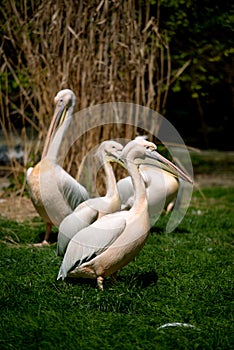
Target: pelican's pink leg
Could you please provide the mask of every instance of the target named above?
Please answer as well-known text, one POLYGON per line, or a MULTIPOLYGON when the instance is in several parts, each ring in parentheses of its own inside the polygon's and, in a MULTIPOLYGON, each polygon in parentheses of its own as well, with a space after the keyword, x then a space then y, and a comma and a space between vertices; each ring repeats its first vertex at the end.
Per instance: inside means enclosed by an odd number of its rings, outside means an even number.
POLYGON ((40 243, 33 244, 34 247, 41 247, 49 245, 49 244, 48 240, 52 229, 52 224, 50 223, 46 223, 46 230, 44 238, 44 240, 40 243))
POLYGON ((48 244, 49 237, 51 233, 52 228, 52 224, 51 223, 47 223, 46 226, 46 230, 44 239, 42 243, 45 242, 46 242, 45 244, 47 243, 48 244))

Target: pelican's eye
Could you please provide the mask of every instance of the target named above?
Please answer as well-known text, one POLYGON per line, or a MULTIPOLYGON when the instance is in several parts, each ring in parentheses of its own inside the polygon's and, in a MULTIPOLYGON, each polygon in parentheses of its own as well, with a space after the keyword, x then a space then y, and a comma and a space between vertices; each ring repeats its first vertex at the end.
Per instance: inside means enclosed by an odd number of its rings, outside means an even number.
POLYGON ((156 147, 149 145, 151 146, 147 146, 146 149, 152 152, 155 151, 156 151, 156 147))

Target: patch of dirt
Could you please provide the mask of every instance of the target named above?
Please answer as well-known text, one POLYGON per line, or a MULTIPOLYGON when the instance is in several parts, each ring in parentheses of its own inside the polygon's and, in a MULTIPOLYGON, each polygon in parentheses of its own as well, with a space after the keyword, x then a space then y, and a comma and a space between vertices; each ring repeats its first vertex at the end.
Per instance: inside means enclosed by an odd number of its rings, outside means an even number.
POLYGON ((196 176, 195 177, 195 183, 201 188, 218 186, 221 187, 234 187, 234 174, 230 174, 221 174, 217 175, 207 174, 200 174, 196 176))
POLYGON ((9 197, 3 198, 0 199, 0 214, 2 217, 20 222, 26 221, 39 216, 36 211, 30 199, 26 197, 17 196, 13 194, 9 197))

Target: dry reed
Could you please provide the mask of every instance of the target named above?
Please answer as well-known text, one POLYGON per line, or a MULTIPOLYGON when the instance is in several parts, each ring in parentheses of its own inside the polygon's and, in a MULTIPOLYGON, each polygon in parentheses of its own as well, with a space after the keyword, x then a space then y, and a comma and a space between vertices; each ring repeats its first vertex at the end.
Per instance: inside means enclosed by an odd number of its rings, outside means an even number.
MULTIPOLYGON (((148 107, 161 113, 165 111, 167 98, 171 83, 180 76, 187 65, 174 72, 171 66, 170 50, 166 32, 160 32, 160 0, 155 7, 150 7, 150 2, 128 0, 112 1, 105 0, 93 1, 43 0, 44 1, 27 0, 21 2, 11 0, 2 2, 3 39, 1 47, 1 73, 2 79, 0 92, 1 110, 1 125, 7 145, 13 145, 16 132, 18 132, 25 152, 23 166, 12 160, 11 167, 16 183, 19 173, 24 173, 29 164, 33 164, 39 158, 53 110, 53 99, 59 89, 68 88, 73 90, 77 97, 77 110, 102 103, 117 101, 130 102, 148 107), (16 114, 19 121, 15 127, 16 114), (28 142, 31 138, 35 142, 28 142)), ((119 137, 133 138, 137 131, 135 127, 123 126, 116 128, 111 126, 105 128, 99 127, 82 136, 79 145, 72 148, 63 166, 74 176, 78 178, 79 166, 86 153, 96 144, 105 139, 119 137)))

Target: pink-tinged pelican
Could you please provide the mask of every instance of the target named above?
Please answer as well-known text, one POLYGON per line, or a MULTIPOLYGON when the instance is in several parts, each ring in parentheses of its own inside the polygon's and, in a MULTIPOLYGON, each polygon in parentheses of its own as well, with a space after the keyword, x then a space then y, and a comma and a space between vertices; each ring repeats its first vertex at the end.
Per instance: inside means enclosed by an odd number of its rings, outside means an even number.
POLYGON ((43 242, 34 246, 40 246, 47 245, 51 231, 52 225, 59 226, 62 220, 74 210, 78 204, 89 198, 88 191, 80 184, 61 167, 57 161, 59 150, 63 137, 73 115, 76 99, 74 94, 69 88, 58 92, 55 98, 55 110, 48 132, 42 154, 41 161, 34 167, 28 169, 26 177, 32 202, 39 215, 46 221, 46 230, 43 242))
POLYGON ((142 159, 150 158, 158 161, 162 163, 174 172, 176 171, 179 176, 188 181, 191 179, 173 164, 156 152, 156 148, 155 144, 145 140, 138 142, 134 140, 125 145, 120 158, 124 161, 132 180, 135 194, 134 199, 134 203, 129 211, 122 211, 104 216, 88 227, 82 230, 75 235, 69 243, 60 268, 57 278, 76 277, 80 277, 97 279, 98 288, 103 289, 103 281, 105 277, 114 274, 120 269, 134 259, 144 245, 149 234, 150 226, 148 208, 148 204, 146 196, 145 184, 139 172, 137 164, 139 158, 142 159))
POLYGON ((112 167, 111 162, 117 162, 124 165, 120 158, 120 153, 124 147, 120 143, 110 140, 101 143, 96 154, 99 158, 104 169, 106 180, 106 195, 103 197, 91 198, 78 205, 74 212, 64 218, 59 227, 59 231, 57 245, 57 255, 64 255, 67 245, 73 236, 78 233, 82 229, 88 226, 96 220, 107 214, 119 211, 121 204, 119 194, 117 189, 115 176, 112 167))

